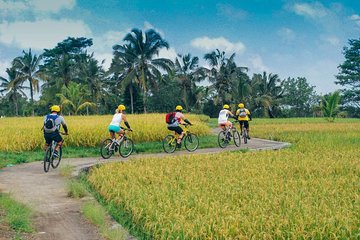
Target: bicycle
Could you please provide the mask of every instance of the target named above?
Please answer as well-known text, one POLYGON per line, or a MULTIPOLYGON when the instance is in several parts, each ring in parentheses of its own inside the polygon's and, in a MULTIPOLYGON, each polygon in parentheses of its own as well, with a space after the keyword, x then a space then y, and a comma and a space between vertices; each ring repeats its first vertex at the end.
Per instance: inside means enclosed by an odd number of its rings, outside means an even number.
MULTIPOLYGON (((198 148, 199 144, 199 140, 196 134, 190 132, 188 128, 189 124, 181 124, 184 125, 183 132, 184 130, 184 138, 183 136, 184 141, 184 145, 186 149, 190 152, 194 151, 198 148)), ((162 142, 163 148, 166 153, 173 153, 176 149, 177 145, 177 141, 179 134, 175 133, 175 135, 173 134, 169 134, 164 138, 162 142)))
POLYGON ((246 126, 240 126, 241 130, 241 135, 243 139, 245 145, 246 144, 247 144, 249 138, 248 133, 245 127, 246 126))
MULTIPOLYGON (((48 172, 50 168, 50 164, 54 170, 56 168, 59 166, 62 156, 62 146, 60 146, 57 157, 54 156, 54 152, 57 145, 57 142, 53 140, 52 140, 51 144, 46 149, 43 163, 44 167, 44 172, 48 172)), ((68 135, 66 133, 60 132, 60 134, 64 135, 68 135)))
POLYGON ((225 148, 226 146, 230 144, 232 137, 234 142, 237 147, 240 147, 241 141, 240 135, 238 131, 234 126, 235 125, 234 122, 232 128, 228 127, 223 128, 223 130, 219 132, 218 137, 218 143, 221 148, 225 148))
POLYGON ((126 136, 126 131, 133 131, 131 130, 126 128, 124 129, 123 127, 124 133, 120 139, 115 139, 117 138, 111 139, 109 138, 104 140, 101 147, 100 152, 101 156, 105 159, 107 159, 111 157, 115 152, 119 151, 119 154, 124 158, 130 156, 134 149, 134 144, 132 140, 126 136))

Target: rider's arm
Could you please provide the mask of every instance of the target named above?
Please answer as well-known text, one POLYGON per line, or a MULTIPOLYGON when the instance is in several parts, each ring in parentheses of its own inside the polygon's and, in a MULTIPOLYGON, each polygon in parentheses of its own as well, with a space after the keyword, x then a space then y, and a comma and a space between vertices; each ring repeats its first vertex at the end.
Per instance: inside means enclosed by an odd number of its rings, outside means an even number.
POLYGON ((65 121, 63 117, 61 116, 60 115, 61 123, 61 124, 65 132, 65 134, 68 134, 68 129, 65 121))
POLYGON ((131 128, 129 124, 125 115, 124 113, 122 117, 124 122, 124 123, 128 129, 132 129, 131 128))
POLYGON ((184 119, 184 122, 188 123, 189 125, 193 125, 192 124, 188 119, 184 119))

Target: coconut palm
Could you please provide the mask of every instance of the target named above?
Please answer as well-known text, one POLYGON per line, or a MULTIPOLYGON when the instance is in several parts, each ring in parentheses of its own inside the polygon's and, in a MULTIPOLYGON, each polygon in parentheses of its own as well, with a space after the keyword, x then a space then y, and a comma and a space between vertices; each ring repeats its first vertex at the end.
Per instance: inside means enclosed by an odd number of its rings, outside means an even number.
POLYGON ((146 112, 146 103, 147 97, 150 92, 150 88, 156 86, 158 82, 162 80, 161 69, 171 73, 171 68, 173 64, 171 60, 163 58, 155 58, 158 54, 160 49, 169 47, 168 43, 153 29, 148 30, 144 33, 138 29, 133 29, 125 36, 124 41, 127 43, 123 45, 116 45, 113 47, 114 51, 114 58, 112 63, 111 72, 121 75, 119 71, 123 71, 123 77, 119 78, 127 85, 131 83, 137 83, 143 92, 144 112, 146 112))
POLYGON ((325 95, 322 99, 322 108, 324 116, 328 118, 329 121, 334 121, 339 109, 340 95, 340 91, 336 91, 328 95, 325 95))
POLYGON ((26 99, 26 93, 22 90, 28 89, 30 88, 22 85, 22 80, 18 75, 18 73, 15 67, 10 67, 12 68, 7 68, 6 71, 8 78, 0 77, 1 84, 0 85, 0 93, 5 93, 5 98, 9 99, 10 101, 14 103, 15 109, 15 115, 17 116, 19 113, 18 98, 22 96, 26 99))
POLYGON ((182 94, 182 99, 187 110, 191 109, 190 108, 196 100, 195 92, 196 86, 195 82, 201 80, 197 76, 196 71, 198 67, 199 57, 191 57, 191 54, 181 55, 179 54, 175 61, 175 73, 176 75, 175 80, 177 80, 180 85, 182 94))

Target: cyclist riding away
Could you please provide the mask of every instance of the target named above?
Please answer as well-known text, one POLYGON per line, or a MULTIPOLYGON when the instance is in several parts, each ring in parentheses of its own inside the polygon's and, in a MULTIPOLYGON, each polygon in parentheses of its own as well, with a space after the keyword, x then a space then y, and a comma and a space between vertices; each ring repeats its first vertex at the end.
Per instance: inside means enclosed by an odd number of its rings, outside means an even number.
POLYGON ((167 125, 168 130, 173 131, 175 131, 178 135, 177 143, 177 147, 180 148, 181 146, 181 142, 184 135, 183 129, 178 125, 183 124, 183 122, 184 122, 190 125, 193 125, 190 123, 191 122, 187 120, 182 112, 183 108, 181 107, 183 106, 177 105, 175 109, 175 112, 173 116, 173 120, 170 120, 170 124, 169 122, 167 125))
POLYGON ((132 131, 130 126, 128 122, 124 112, 126 109, 125 105, 120 104, 116 110, 111 122, 109 125, 108 130, 110 134, 112 139, 114 140, 116 136, 115 132, 116 133, 120 136, 118 136, 118 140, 121 138, 124 133, 124 130, 121 129, 121 123, 123 120, 127 128, 131 131, 132 131))
POLYGON ((51 113, 45 116, 44 119, 44 123, 42 129, 44 132, 44 136, 46 144, 45 145, 45 149, 47 149, 53 140, 58 143, 57 144, 53 153, 54 157, 58 157, 58 152, 63 142, 63 138, 61 136, 59 132, 61 126, 61 124, 65 132, 65 135, 68 135, 68 129, 64 119, 61 115, 60 117, 60 110, 61 112, 60 106, 56 105, 53 105, 50 109, 51 113))
POLYGON ((239 109, 236 111, 236 115, 240 124, 240 129, 241 129, 240 133, 242 134, 243 126, 244 126, 247 132, 247 138, 250 139, 249 130, 249 120, 251 121, 252 119, 250 111, 246 108, 245 107, 243 103, 239 103, 238 105, 239 109))
POLYGON ((230 110, 230 106, 227 104, 226 103, 223 107, 223 108, 219 113, 218 121, 219 127, 225 130, 226 127, 232 128, 232 123, 229 121, 228 120, 229 116, 234 117, 233 113, 230 110))

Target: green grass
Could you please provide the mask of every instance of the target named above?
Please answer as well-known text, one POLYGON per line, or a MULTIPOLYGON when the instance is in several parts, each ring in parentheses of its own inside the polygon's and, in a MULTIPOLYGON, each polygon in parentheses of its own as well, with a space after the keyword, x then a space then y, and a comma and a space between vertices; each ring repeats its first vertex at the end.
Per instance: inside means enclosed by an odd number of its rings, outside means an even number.
POLYGON ((88 193, 85 186, 82 183, 75 179, 71 179, 67 181, 66 186, 68 194, 69 197, 76 198, 81 198, 88 195, 88 193))
POLYGON ((62 164, 61 166, 60 164, 60 169, 59 171, 61 176, 68 178, 70 178, 72 173, 74 169, 74 166, 72 166, 68 164, 62 164))
POLYGON ((31 226, 31 210, 23 204, 17 202, 11 198, 8 194, 0 193, 0 210, 4 211, 5 213, 4 217, 3 218, 0 214, 0 222, 1 222, 5 221, 10 227, 12 229, 18 233, 25 232, 29 233, 33 232, 33 228, 31 226))

